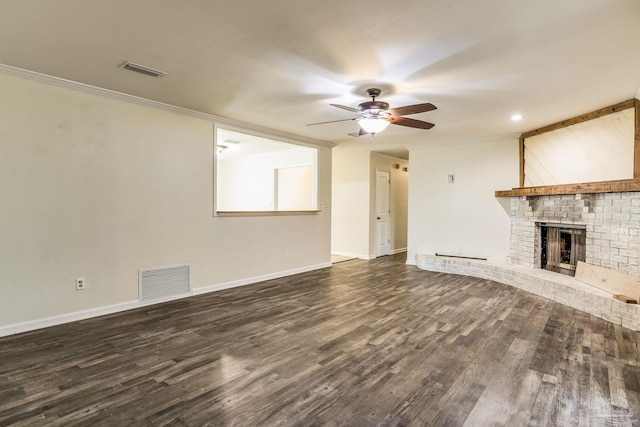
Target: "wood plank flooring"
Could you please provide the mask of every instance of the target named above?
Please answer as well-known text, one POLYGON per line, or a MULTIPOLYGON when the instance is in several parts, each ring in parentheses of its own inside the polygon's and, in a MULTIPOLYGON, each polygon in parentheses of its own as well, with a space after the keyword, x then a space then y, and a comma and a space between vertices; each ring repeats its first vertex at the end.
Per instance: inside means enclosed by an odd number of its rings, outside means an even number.
POLYGON ((640 397, 639 334, 531 294, 492 281, 425 271, 404 264, 405 253, 369 261, 351 260, 325 269, 262 283, 0 339, 0 425, 103 426, 629 426, 640 426, 640 397))

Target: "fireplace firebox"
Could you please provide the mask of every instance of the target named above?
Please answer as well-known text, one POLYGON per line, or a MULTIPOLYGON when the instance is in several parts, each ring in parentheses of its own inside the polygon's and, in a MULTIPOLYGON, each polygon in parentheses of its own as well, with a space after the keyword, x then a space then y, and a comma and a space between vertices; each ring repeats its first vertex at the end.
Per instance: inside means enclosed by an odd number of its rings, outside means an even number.
POLYGON ((576 267, 578 261, 585 261, 586 257, 585 241, 586 233, 586 227, 582 225, 556 224, 540 223, 541 239, 541 268, 568 275, 574 276, 576 267))

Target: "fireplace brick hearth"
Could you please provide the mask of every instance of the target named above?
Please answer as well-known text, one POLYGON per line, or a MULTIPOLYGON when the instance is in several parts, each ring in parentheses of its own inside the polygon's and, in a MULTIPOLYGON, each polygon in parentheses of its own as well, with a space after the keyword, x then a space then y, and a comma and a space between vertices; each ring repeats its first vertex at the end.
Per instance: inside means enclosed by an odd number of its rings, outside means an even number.
POLYGON ((640 305, 626 303, 613 299, 612 294, 579 281, 573 277, 541 269, 534 269, 502 262, 455 258, 428 254, 416 254, 416 264, 418 268, 429 271, 473 276, 496 281, 540 296, 636 331, 640 331, 640 305))

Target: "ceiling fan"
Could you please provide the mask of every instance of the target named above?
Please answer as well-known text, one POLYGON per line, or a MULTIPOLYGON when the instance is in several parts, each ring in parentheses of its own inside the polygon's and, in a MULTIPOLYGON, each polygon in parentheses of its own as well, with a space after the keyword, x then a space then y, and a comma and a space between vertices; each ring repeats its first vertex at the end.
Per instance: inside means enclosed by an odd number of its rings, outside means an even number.
POLYGON ((360 103, 357 108, 336 104, 329 104, 332 106, 356 113, 361 117, 307 124, 307 126, 332 123, 344 121, 356 120, 361 128, 357 134, 349 133, 353 136, 359 136, 367 134, 374 135, 382 131, 390 124, 422 129, 430 129, 436 125, 432 123, 409 118, 403 116, 435 110, 437 107, 430 103, 425 103, 406 106, 389 109, 389 104, 381 101, 376 101, 376 97, 380 96, 381 90, 377 88, 370 88, 366 91, 373 100, 360 103))

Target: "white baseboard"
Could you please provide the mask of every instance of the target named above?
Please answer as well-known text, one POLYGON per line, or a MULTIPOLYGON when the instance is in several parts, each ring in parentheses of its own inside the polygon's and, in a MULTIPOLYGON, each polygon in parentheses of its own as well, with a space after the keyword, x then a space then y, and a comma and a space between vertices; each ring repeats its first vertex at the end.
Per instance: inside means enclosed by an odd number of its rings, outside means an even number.
POLYGON ((26 332, 39 329, 77 321, 81 320, 133 309, 139 307, 139 301, 130 301, 122 303, 85 310, 54 316, 18 323, 0 327, 0 337, 26 332))
POLYGON ((194 295, 198 295, 243 286, 257 283, 268 280, 289 276, 319 269, 331 267, 331 262, 284 271, 233 281, 207 286, 195 288, 192 291, 194 295))
POLYGON ((374 257, 376 256, 372 257, 367 254, 362 254, 346 252, 334 251, 331 252, 332 255, 350 257, 368 260, 376 258, 374 257))
POLYGON ((268 280, 325 268, 332 267, 330 262, 259 276, 245 279, 192 289, 191 293, 144 302, 136 300, 59 315, 12 324, 4 326, 0 326, 0 337, 12 335, 87 319, 125 311, 207 293, 256 283, 268 280))
MULTIPOLYGON (((332 251, 331 253, 332 255, 350 257, 357 258, 365 260, 372 260, 377 258, 377 255, 362 254, 343 252, 336 251, 332 251)), ((401 248, 399 249, 391 250, 390 255, 394 255, 400 253, 405 252, 408 250, 405 248, 401 248)))

